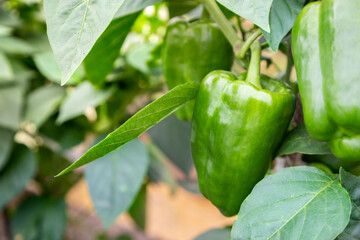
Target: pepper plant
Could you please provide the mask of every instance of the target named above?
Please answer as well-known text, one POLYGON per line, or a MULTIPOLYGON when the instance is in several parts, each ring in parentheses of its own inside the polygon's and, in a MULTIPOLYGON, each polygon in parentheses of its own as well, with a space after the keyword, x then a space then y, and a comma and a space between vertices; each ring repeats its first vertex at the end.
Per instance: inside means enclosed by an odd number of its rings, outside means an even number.
MULTIPOLYGON (((76 87, 63 102, 45 99, 44 103, 61 104, 56 123, 62 124, 86 111, 80 102, 85 99, 98 116, 96 123, 88 124, 88 119, 77 119, 80 125, 99 135, 97 142, 69 166, 57 174, 56 181, 63 181, 79 167, 86 165, 85 173, 96 210, 107 228, 121 212, 133 211, 131 204, 137 196, 143 196, 141 185, 146 184, 145 176, 149 168, 149 163, 143 143, 136 140, 149 134, 155 138, 154 129, 174 113, 180 120, 191 123, 191 138, 186 138, 196 168, 200 192, 226 216, 237 216, 231 229, 213 230, 196 238, 207 239, 216 235, 216 239, 357 239, 360 235, 359 189, 360 133, 360 90, 359 45, 360 30, 356 27, 360 20, 360 2, 353 0, 330 0, 316 1, 294 0, 201 0, 197 1, 123 0, 43 0, 47 33, 52 52, 39 52, 31 57, 41 72, 40 62, 46 64, 49 56, 55 57, 62 78, 56 78, 63 87, 56 86, 53 91, 60 94, 63 88, 73 83, 76 87), (167 6, 171 19, 158 45, 133 46, 133 52, 125 57, 121 54, 124 41, 131 38, 131 28, 144 8, 154 4, 167 6), (124 114, 125 108, 134 97, 143 93, 160 92, 163 83, 167 84, 168 91, 129 117, 124 114), (267 57, 269 52, 286 54, 287 66, 278 76, 266 76, 260 73, 264 66, 261 62, 276 66, 275 60, 267 57), (112 181, 103 180, 100 188, 95 176, 110 175, 112 181), (99 203, 113 198, 122 203, 104 206, 99 203), (140 157, 128 156, 128 151, 139 153, 140 157), (291 77, 295 68, 297 81, 291 77), (105 138, 101 133, 109 133, 105 138)), ((20 81, 16 83, 19 89, 13 92, 7 89, 0 99, 10 99, 18 91, 26 91, 20 81)), ((5 118, 0 118, 0 126, 18 131, 19 127, 5 118)), ((51 111, 45 119, 36 119, 36 111, 28 114, 42 124, 55 112, 51 111)), ((148 143, 147 150, 154 155, 159 155, 159 149, 148 143)), ((44 94, 55 95, 48 89, 44 89, 44 94)), ((8 172, 4 169, 0 178, 8 172)))

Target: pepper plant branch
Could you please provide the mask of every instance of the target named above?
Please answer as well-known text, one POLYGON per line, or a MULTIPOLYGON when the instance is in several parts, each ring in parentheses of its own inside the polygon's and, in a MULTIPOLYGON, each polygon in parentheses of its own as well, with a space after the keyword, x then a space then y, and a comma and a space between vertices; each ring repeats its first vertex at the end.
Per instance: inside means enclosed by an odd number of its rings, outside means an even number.
POLYGON ((239 53, 238 57, 242 59, 243 58, 244 58, 247 52, 252 44, 262 33, 260 29, 259 29, 255 31, 245 42, 241 48, 239 52, 239 53))
POLYGON ((241 40, 234 29, 233 28, 231 24, 228 20, 224 15, 221 10, 218 6, 215 0, 201 0, 204 6, 219 26, 221 30, 224 34, 233 48, 236 56, 237 54, 240 50, 242 45, 242 41, 241 40))
POLYGON ((246 81, 249 82, 255 86, 259 89, 262 89, 260 81, 260 70, 261 50, 261 46, 259 41, 257 40, 255 40, 251 45, 251 56, 250 63, 247 76, 246 81))
POLYGON ((245 32, 242 26, 241 22, 240 17, 236 17, 236 19, 237 25, 241 34, 243 40, 245 37, 245 32))

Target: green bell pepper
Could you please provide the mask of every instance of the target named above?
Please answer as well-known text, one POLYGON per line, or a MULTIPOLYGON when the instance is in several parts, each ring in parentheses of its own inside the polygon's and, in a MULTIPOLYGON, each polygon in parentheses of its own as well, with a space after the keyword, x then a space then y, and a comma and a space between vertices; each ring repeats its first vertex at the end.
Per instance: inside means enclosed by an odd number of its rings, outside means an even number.
MULTIPOLYGON (((210 71, 219 69, 224 70, 230 70, 233 60, 233 51, 231 46, 221 31, 214 22, 206 21, 198 21, 190 23, 180 18, 176 18, 173 22, 169 24, 165 38, 162 52, 163 68, 167 84, 170 89, 190 81, 200 82, 210 71)), ((183 120, 191 120, 194 103, 190 103, 177 111, 178 117, 183 120)))
POLYGON ((200 89, 195 103, 192 124, 191 146, 193 158, 197 172, 200 190, 204 196, 210 200, 225 216, 231 216, 237 214, 241 204, 251 191, 257 182, 263 178, 267 171, 270 162, 275 156, 276 151, 288 127, 294 112, 295 104, 295 98, 288 86, 280 80, 276 80, 265 77, 260 77, 260 45, 257 40, 251 47, 252 55, 248 72, 237 77, 230 72, 224 71, 213 71, 206 76, 200 85, 200 89))
POLYGON ((360 160, 360 70, 359 62, 360 56, 360 46, 359 42, 360 34, 360 11, 360 1, 346 0, 325 0, 321 2, 315 2, 307 5, 298 16, 292 32, 292 46, 299 87, 303 108, 305 124, 311 136, 318 140, 327 142, 333 154, 340 159, 346 161, 355 161, 360 160))

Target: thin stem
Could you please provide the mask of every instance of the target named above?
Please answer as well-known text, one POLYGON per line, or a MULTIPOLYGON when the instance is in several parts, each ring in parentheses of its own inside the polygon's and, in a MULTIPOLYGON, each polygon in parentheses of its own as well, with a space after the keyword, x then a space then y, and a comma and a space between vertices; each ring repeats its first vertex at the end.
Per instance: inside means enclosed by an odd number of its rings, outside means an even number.
POLYGON ((249 82, 255 86, 259 89, 262 89, 260 81, 260 67, 261 53, 261 49, 260 42, 257 40, 256 40, 252 43, 251 48, 251 58, 247 76, 246 81, 249 82))
POLYGON ((241 17, 236 17, 237 24, 243 40, 245 39, 245 32, 242 26, 242 24, 240 18, 241 17))
POLYGON ((269 47, 269 43, 266 41, 262 43, 261 42, 261 47, 264 48, 268 48, 269 47))
POLYGON ((241 48, 242 42, 240 38, 238 36, 236 32, 233 28, 231 24, 224 15, 221 10, 218 6, 215 0, 202 0, 203 5, 214 19, 219 26, 221 30, 232 46, 235 52, 235 55, 241 48))
POLYGON ((247 52, 252 44, 262 33, 260 29, 257 30, 246 40, 239 53, 238 57, 242 59, 243 58, 244 58, 247 52))

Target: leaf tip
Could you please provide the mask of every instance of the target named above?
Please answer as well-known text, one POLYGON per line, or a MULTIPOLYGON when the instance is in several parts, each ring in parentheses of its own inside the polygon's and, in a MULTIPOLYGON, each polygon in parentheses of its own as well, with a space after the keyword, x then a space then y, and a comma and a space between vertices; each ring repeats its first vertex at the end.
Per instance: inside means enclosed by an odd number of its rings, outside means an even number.
POLYGON ((72 166, 70 166, 66 168, 56 175, 53 177, 57 178, 71 171, 70 167, 72 166))

